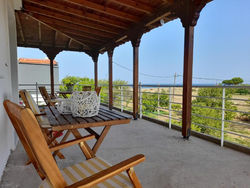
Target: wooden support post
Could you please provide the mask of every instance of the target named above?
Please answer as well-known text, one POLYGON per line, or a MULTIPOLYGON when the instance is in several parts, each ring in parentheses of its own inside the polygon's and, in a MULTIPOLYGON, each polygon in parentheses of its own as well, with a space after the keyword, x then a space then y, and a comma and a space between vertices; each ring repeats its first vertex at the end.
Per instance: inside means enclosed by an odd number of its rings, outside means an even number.
POLYGON ((54 96, 54 68, 53 61, 55 60, 50 58, 50 79, 51 91, 51 95, 54 96))
POLYGON ((138 91, 139 73, 139 48, 141 36, 132 40, 131 41, 133 48, 133 116, 135 120, 138 118, 138 91))
POLYGON ((94 62, 94 76, 95 84, 95 88, 99 87, 98 86, 98 62, 96 62, 98 61, 94 62))
POLYGON ((184 64, 183 91, 183 96, 182 115, 182 134, 184 138, 188 138, 190 136, 191 122, 192 99, 192 77, 193 57, 193 43, 194 31, 194 27, 192 26, 189 26, 185 27, 185 32, 184 51, 184 64))
POLYGON ((98 86, 98 60, 99 52, 93 52, 91 56, 93 60, 94 64, 94 74, 95 86, 95 90, 98 86))
POLYGON ((109 49, 111 50, 108 50, 109 66, 109 109, 111 110, 113 107, 113 59, 112 61, 113 55, 113 49, 109 49))
POLYGON ((185 29, 184 50, 184 65, 183 90, 182 113, 182 132, 183 138, 188 139, 190 135, 191 128, 192 96, 192 78, 193 56, 193 51, 194 31, 194 27, 197 23, 198 17, 199 19, 199 14, 202 9, 206 4, 206 1, 181 0, 177 0, 178 5, 176 9, 176 14, 178 15, 181 20, 182 24, 185 29))
POLYGON ((53 63, 55 58, 57 54, 61 52, 61 50, 53 48, 40 48, 40 50, 41 50, 46 54, 50 61, 50 79, 51 91, 51 95, 54 96, 54 65, 53 63))

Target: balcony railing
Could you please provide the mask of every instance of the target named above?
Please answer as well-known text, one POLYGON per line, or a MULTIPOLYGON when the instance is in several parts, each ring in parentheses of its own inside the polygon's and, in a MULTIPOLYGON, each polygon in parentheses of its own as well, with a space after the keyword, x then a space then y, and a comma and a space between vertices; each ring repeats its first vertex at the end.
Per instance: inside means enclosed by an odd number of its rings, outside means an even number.
MULTIPOLYGON (((220 139, 221 146, 223 146, 225 141, 227 141, 245 146, 249 148, 250 146, 250 86, 221 86, 198 85, 193 86, 192 95, 192 129, 204 135, 209 135, 218 139, 220 139)), ((182 126, 182 85, 143 85, 139 84, 139 117, 155 119, 165 123, 170 129, 173 126, 182 126)), ((133 85, 113 85, 113 106, 123 111, 127 111, 132 112, 133 106, 133 85)), ((23 84, 19 87, 30 90, 38 104, 42 104, 42 99, 39 94, 38 87, 40 84, 23 84)), ((101 102, 105 104, 109 103, 108 85, 102 85, 101 96, 101 102)), ((42 85, 47 87, 48 91, 50 89, 49 84, 42 84, 42 85)), ((59 90, 59 85, 55 85, 55 91, 59 90)))

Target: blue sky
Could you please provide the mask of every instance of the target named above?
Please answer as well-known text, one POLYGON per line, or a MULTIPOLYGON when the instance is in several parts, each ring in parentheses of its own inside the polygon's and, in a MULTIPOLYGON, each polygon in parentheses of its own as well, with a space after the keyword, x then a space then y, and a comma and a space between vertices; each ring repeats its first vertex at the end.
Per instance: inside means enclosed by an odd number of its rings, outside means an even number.
MULTIPOLYGON (((242 77, 246 83, 250 83, 250 0, 214 0, 205 7, 201 13, 200 18, 195 28, 194 47, 193 83, 204 84, 217 83, 221 80, 213 80, 199 79, 197 78, 229 79, 233 77, 242 77)), ((151 31, 143 36, 140 44, 139 65, 139 79, 141 83, 168 84, 172 84, 174 79, 174 74, 177 73, 177 83, 182 85, 183 65, 184 30, 179 19, 177 19, 151 31)), ((61 79, 68 75, 93 78, 93 63, 91 58, 87 54, 76 52, 68 52, 64 51, 57 55, 56 59, 59 63, 59 78, 61 79)), ((132 68, 133 62, 132 49, 131 42, 127 43, 115 49, 113 59, 114 63, 113 68, 113 72, 114 80, 120 79, 132 83, 132 68), (120 67, 118 63, 128 69, 120 67)), ((33 58, 46 58, 45 54, 39 50, 28 48, 18 48, 18 57, 33 58)), ((99 65, 98 70, 99 79, 108 79, 108 58, 106 53, 99 56, 99 65)))

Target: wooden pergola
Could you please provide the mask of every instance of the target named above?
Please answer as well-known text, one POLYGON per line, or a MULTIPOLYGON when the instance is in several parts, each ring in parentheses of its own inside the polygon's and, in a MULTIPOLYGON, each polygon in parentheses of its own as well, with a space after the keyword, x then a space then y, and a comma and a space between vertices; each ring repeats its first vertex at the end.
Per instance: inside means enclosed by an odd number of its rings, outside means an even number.
POLYGON ((139 51, 140 41, 143 34, 153 29, 158 27, 162 24, 178 18, 180 19, 185 30, 184 55, 183 101, 182 116, 182 134, 184 138, 190 137, 191 117, 192 76, 193 54, 193 46, 194 28, 199 17, 199 14, 203 8, 210 0, 112 0, 22 0, 22 11, 16 11, 17 41, 19 47, 26 47, 39 48, 47 55, 50 60, 51 86, 51 93, 54 94, 54 86, 53 61, 57 54, 64 50, 73 51, 84 52, 93 58, 94 68, 95 87, 98 87, 98 55, 107 52, 109 61, 109 106, 112 110, 113 103, 112 76, 112 62, 113 52, 116 47, 130 40, 133 47, 133 115, 136 120, 138 116, 138 77, 139 51))

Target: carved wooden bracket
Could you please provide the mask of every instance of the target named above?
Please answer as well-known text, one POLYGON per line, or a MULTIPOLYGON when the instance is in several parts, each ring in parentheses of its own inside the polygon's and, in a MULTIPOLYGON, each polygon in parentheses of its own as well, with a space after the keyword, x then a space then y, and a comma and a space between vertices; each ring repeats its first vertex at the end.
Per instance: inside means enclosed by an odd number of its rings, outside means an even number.
POLYGON ((108 56, 110 58, 112 58, 114 50, 114 48, 111 48, 107 50, 108 56))
POLYGON ((139 47, 141 42, 141 38, 143 34, 144 33, 139 32, 141 33, 136 33, 132 35, 132 33, 129 37, 131 41, 132 46, 135 47, 139 47))
POLYGON ((98 62, 99 52, 100 51, 93 51, 90 53, 90 57, 91 56, 93 61, 95 62, 93 63, 97 63, 98 62))
POLYGON ((196 25, 201 11, 204 7, 207 4, 208 0, 177 0, 175 3, 175 11, 177 15, 181 20, 183 27, 194 26, 196 25))
POLYGON ((62 50, 57 49, 53 48, 40 48, 40 50, 44 52, 51 61, 53 61, 55 58, 57 54, 59 54, 62 50))

